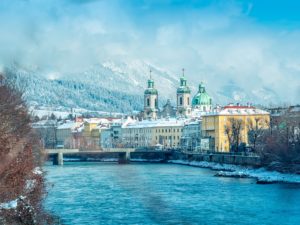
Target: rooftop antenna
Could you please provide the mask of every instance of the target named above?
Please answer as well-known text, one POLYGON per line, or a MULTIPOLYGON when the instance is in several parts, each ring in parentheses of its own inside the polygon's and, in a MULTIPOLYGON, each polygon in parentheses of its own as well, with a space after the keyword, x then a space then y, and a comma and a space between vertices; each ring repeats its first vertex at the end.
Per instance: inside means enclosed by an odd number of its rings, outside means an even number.
POLYGON ((185 76, 184 71, 185 73, 185 69, 183 68, 182 68, 182 72, 183 78, 185 76))
POLYGON ((150 76, 150 80, 152 80, 152 70, 151 69, 149 70, 150 76))

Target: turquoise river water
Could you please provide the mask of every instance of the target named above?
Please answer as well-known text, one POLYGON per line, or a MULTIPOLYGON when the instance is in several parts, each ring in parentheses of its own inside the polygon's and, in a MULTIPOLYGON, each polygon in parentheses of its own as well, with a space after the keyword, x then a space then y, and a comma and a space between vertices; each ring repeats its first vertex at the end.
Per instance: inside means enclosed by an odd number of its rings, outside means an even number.
POLYGON ((287 184, 257 185, 253 179, 242 179, 214 177, 215 172, 207 169, 171 164, 159 164, 135 163, 124 165, 120 165, 113 163, 77 163, 67 163, 63 166, 55 166, 49 165, 45 166, 47 180, 49 187, 49 193, 45 202, 46 208, 61 218, 62 224, 73 225, 122 224, 210 224, 216 225, 237 224, 261 224, 300 225, 300 185, 287 184))

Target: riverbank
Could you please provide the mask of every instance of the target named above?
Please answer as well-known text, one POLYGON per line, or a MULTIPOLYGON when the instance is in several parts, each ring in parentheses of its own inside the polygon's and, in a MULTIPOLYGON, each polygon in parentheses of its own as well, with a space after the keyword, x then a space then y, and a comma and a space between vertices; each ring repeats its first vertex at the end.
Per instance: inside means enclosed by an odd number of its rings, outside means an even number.
MULTIPOLYGON (((176 152, 165 152, 161 151, 155 152, 149 152, 146 151, 142 152, 131 152, 128 159, 125 161, 130 162, 162 163, 169 163, 193 166, 212 169, 217 171, 215 176, 223 177, 246 178, 254 178, 258 184, 283 183, 293 183, 300 184, 300 175, 295 174, 283 173, 265 168, 261 166, 260 158, 257 156, 223 154, 192 153, 176 152)), ((62 158, 64 162, 118 162, 118 154, 113 152, 100 155, 73 155, 66 155, 62 158)))
POLYGON ((258 184, 286 183, 300 184, 300 175, 294 174, 285 174, 275 171, 269 171, 264 168, 258 168, 248 167, 230 164, 223 164, 211 162, 201 161, 176 160, 175 160, 169 160, 168 163, 185 165, 216 170, 215 176, 223 177, 244 178, 251 178, 255 179, 258 184))

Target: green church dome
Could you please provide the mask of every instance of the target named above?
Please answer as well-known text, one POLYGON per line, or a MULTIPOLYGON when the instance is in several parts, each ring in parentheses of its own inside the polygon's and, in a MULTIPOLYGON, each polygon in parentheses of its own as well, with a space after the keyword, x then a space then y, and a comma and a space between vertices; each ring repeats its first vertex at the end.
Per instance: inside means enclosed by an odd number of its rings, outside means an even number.
POLYGON ((210 96, 208 95, 202 82, 201 82, 199 86, 199 90, 197 94, 194 97, 192 101, 192 105, 194 106, 201 105, 210 105, 212 104, 212 100, 210 96))
POLYGON ((144 94, 157 95, 158 93, 157 89, 146 89, 144 93, 144 94))
POLYGON ((148 81, 148 88, 145 90, 144 94, 158 95, 158 93, 157 89, 154 88, 154 81, 150 78, 148 81))
POLYGON ((191 92, 190 88, 187 86, 187 81, 185 77, 181 77, 180 80, 180 86, 177 90, 177 94, 182 94, 186 93, 190 94, 191 92))

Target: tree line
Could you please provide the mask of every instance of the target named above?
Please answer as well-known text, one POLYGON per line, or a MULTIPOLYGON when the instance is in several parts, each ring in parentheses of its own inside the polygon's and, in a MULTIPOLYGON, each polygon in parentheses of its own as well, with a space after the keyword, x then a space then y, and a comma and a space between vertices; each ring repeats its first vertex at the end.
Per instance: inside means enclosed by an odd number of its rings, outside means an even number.
POLYGON ((26 224, 30 225, 39 224, 54 224, 55 218, 47 213, 43 208, 42 201, 46 194, 45 183, 43 173, 41 168, 44 157, 41 145, 31 127, 31 119, 26 105, 23 99, 22 94, 13 84, 6 81, 4 76, 0 74, 0 165, 0 224, 26 224), (4 205, 13 202, 17 203, 15 206, 3 207, 4 205))
POLYGON ((245 121, 241 119, 233 117, 229 118, 224 126, 224 131, 229 143, 230 152, 242 152, 247 150, 244 142, 242 133, 245 128, 248 132, 247 136, 250 150, 261 156, 263 165, 273 170, 277 170, 281 172, 291 172, 300 173, 300 118, 299 114, 292 114, 285 112, 284 114, 278 117, 271 117, 270 121, 267 120, 261 117, 256 117, 253 119, 249 119, 245 121))

